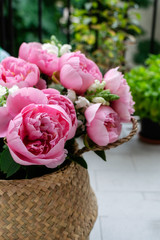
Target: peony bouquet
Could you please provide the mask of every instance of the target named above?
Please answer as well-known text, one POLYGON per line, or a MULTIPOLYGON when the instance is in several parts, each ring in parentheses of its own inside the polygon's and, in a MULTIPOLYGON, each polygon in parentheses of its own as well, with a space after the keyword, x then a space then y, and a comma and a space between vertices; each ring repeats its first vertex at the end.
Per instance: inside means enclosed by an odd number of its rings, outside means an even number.
MULTIPOLYGON (((46 173, 52 172, 63 166, 71 161, 77 162, 87 169, 87 165, 80 152, 76 148, 76 138, 83 137, 85 147, 91 150, 96 146, 103 147, 118 140, 121 132, 123 122, 130 122, 134 104, 129 87, 121 72, 117 68, 111 69, 103 76, 96 64, 80 52, 71 52, 71 46, 66 44, 61 45, 53 35, 49 43, 42 44, 34 42, 28 43, 22 43, 19 50, 19 57, 6 57, 0 64, 0 144, 1 149, 0 162, 0 178, 5 179, 26 178, 30 178, 42 175, 46 173)), ((101 150, 94 152, 105 160, 105 155, 102 147, 101 150)))

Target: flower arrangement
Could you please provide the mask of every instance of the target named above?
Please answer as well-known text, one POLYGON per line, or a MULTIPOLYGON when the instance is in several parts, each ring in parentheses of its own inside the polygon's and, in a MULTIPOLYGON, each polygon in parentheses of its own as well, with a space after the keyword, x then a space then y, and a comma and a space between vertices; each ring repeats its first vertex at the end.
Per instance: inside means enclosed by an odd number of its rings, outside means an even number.
MULTIPOLYGON (((134 103, 131 95, 129 86, 118 68, 110 69, 103 77, 97 65, 80 52, 71 52, 71 46, 66 44, 61 45, 56 38, 52 35, 50 43, 41 44, 36 42, 28 43, 24 43, 20 46, 18 58, 8 57, 3 60, 0 65, 0 135, 1 141, 0 170, 0 178, 5 179, 26 178, 30 178, 52 172, 72 160, 87 168, 87 164, 83 158, 75 149, 75 139, 81 136, 84 140, 84 144, 90 151, 95 146, 103 147, 118 140, 121 132, 123 122, 129 122, 134 111, 133 107, 134 103)), ((105 161, 105 155, 103 149, 95 152, 105 161)))

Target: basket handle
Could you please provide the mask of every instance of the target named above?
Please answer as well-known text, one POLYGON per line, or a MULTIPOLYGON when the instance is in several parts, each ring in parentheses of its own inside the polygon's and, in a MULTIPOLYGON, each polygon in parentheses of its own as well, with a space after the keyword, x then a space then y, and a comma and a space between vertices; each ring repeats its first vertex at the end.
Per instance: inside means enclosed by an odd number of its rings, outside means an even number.
POLYGON ((86 146, 81 149, 78 150, 75 154, 79 156, 86 152, 91 151, 89 150, 95 151, 99 151, 108 150, 112 148, 114 148, 124 143, 129 141, 136 133, 138 128, 138 123, 136 119, 135 118, 131 118, 132 125, 132 129, 128 136, 125 137, 120 139, 113 143, 111 143, 105 146, 100 146, 96 145, 92 148, 91 149, 86 147, 86 146))

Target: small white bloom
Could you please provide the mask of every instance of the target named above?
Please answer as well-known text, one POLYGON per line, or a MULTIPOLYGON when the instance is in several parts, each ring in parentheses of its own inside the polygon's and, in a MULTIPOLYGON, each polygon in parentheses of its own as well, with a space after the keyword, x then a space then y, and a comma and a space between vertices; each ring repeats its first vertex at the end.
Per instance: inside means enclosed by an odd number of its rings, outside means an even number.
POLYGON ((92 99, 92 102, 95 103, 102 103, 102 105, 109 105, 109 104, 104 98, 100 97, 96 97, 92 99))
POLYGON ((9 94, 12 94, 18 90, 20 88, 16 85, 14 85, 9 89, 7 90, 9 90, 9 94))
POLYGON ((0 97, 1 97, 7 93, 7 92, 6 88, 0 85, 0 97))
POLYGON ((67 97, 74 103, 76 99, 76 94, 74 90, 68 89, 67 97))
POLYGON ((49 43, 46 43, 42 45, 42 49, 47 51, 47 53, 56 54, 58 57, 58 47, 54 45, 49 43))
POLYGON ((103 90, 106 84, 106 82, 104 81, 100 82, 99 80, 95 80, 95 82, 87 89, 90 91, 96 91, 98 89, 102 89, 103 90))
POLYGON ((6 107, 7 106, 5 102, 3 105, 3 107, 6 107))
POLYGON ((85 97, 79 96, 77 101, 75 101, 76 105, 76 107, 77 109, 82 108, 86 108, 90 106, 90 103, 85 97))
POLYGON ((72 48, 71 45, 67 44, 65 44, 61 46, 60 51, 60 56, 61 56, 66 53, 69 53, 70 52, 72 48))

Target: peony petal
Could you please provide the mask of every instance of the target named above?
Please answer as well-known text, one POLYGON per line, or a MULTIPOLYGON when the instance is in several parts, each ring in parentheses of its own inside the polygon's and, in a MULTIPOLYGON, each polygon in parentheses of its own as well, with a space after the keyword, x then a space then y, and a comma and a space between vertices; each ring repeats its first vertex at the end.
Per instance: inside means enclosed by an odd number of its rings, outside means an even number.
POLYGON ((9 113, 15 116, 26 106, 32 103, 36 103, 36 104, 40 103, 43 104, 47 104, 48 101, 47 98, 43 92, 37 89, 33 88, 22 88, 18 90, 13 94, 10 94, 7 100, 7 106, 9 113))
POLYGON ((92 122, 95 117, 95 115, 100 107, 101 105, 101 103, 96 103, 98 104, 94 104, 88 107, 85 112, 85 117, 87 120, 87 125, 88 125, 92 122))
POLYGON ((9 123, 12 118, 12 117, 8 111, 7 107, 0 107, 0 137, 3 138, 1 137, 6 137, 8 127, 9 123))
POLYGON ((75 69, 74 69, 68 64, 67 64, 63 66, 60 72, 60 81, 63 86, 69 89, 78 90, 82 87, 83 81, 82 83, 82 79, 75 69))

